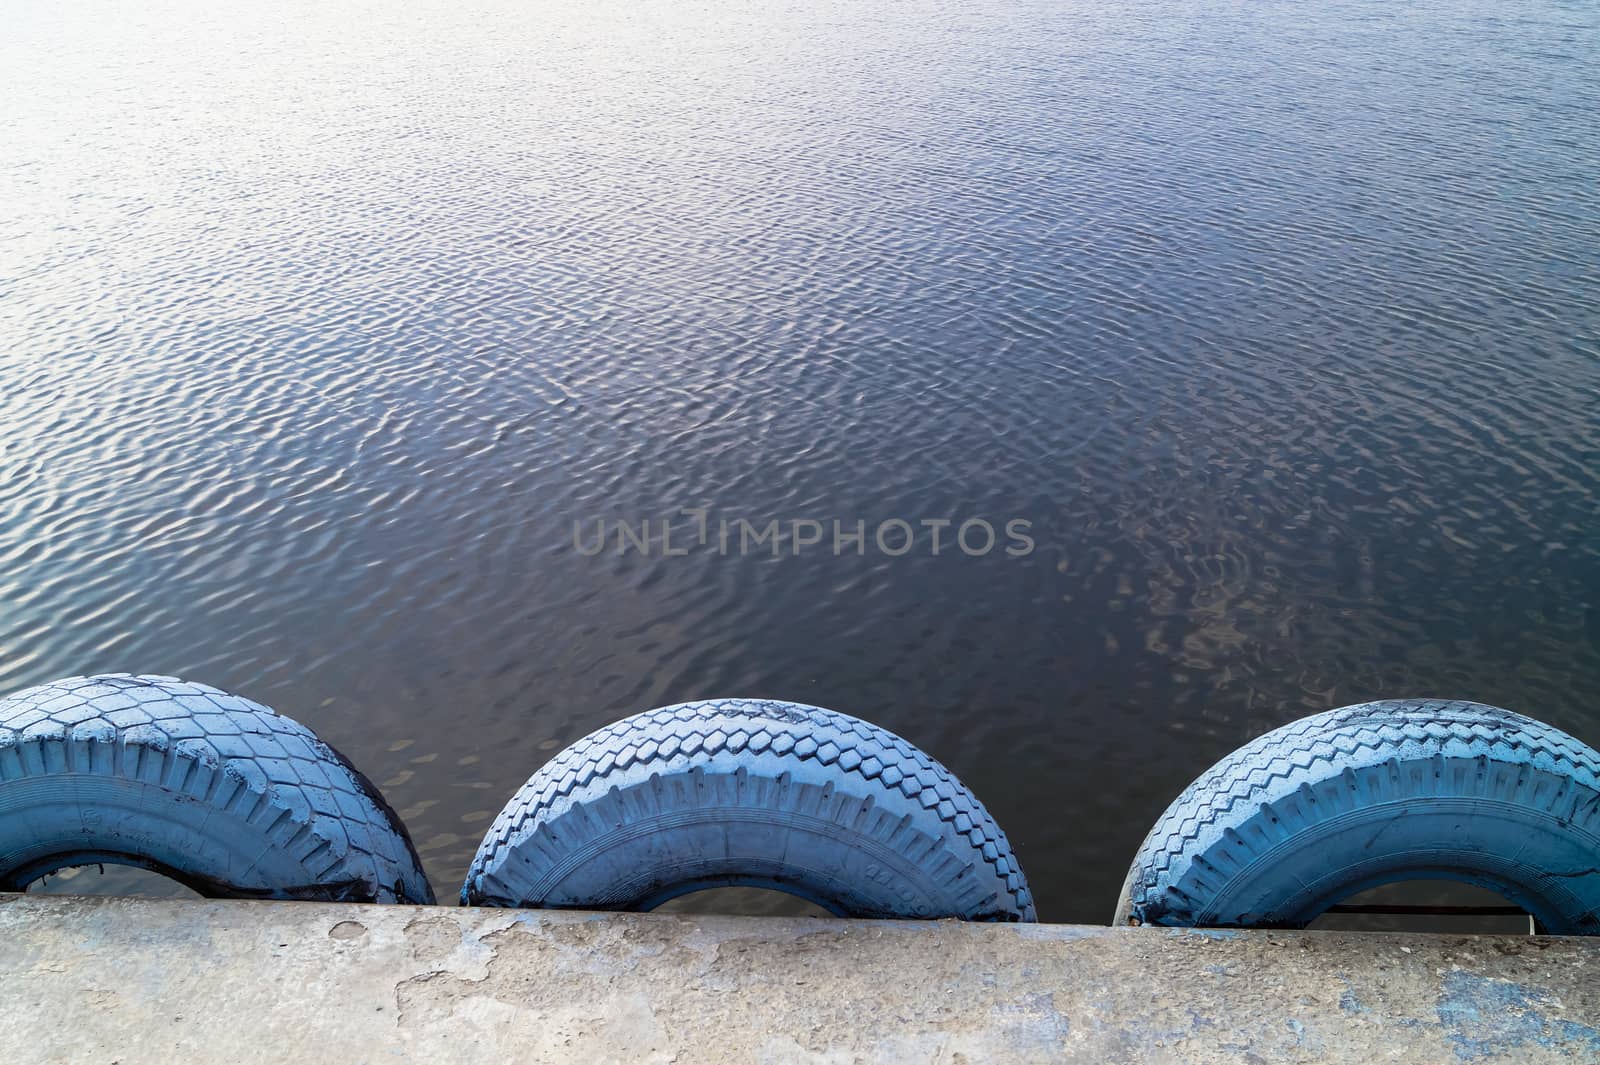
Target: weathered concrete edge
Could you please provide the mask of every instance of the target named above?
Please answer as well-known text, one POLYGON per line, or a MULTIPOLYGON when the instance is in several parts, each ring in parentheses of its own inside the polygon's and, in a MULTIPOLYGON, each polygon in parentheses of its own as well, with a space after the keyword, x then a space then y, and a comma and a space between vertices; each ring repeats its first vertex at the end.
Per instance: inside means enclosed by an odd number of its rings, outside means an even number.
POLYGON ((0 1062, 345 1062, 862 1061, 1303 1062, 1600 1061, 1600 941, 1553 938, 1238 932, 582 913, 305 903, 197 902, 0 895, 0 1062))

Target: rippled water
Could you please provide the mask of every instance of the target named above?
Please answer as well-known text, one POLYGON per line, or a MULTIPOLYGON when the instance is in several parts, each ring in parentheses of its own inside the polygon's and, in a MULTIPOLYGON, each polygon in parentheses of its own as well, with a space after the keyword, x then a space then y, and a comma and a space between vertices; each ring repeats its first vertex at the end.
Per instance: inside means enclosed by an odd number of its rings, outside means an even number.
POLYGON ((763 695, 817 703, 877 720, 935 753, 981 794, 1016 843, 1046 919, 1104 921, 1133 850, 1165 804, 1202 768, 1252 735, 1305 713, 1379 696, 1450 695, 1509 705, 1600 742, 1600 8, 1591 3, 1041 4, 774 5, 712 4, 80 5, 4 4, 0 77, 0 691, 87 670, 165 671, 240 691, 309 723, 379 782, 409 824, 440 894, 452 895, 493 812, 556 749, 621 714, 703 695, 763 695), (1031 521, 1031 555, 832 550, 717 552, 716 522, 963 519, 1031 521), (707 507, 713 542, 680 555, 577 551, 573 523, 655 520, 707 507))

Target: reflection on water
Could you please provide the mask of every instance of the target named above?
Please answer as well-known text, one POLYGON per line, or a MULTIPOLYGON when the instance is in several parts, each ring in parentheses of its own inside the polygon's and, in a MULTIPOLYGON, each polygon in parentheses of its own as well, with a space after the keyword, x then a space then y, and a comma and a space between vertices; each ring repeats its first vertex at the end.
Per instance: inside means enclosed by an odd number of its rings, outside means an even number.
POLYGON ((704 695, 776 695, 872 718, 935 752, 981 794, 1017 844, 1047 920, 1103 920, 1142 832, 1191 777, 1247 737, 1301 714, 1381 695, 1442 694, 1503 703, 1599 742, 1600 485, 1600 7, 1577 3, 1257 4, 1223 10, 1173 4, 771 5, 407 4, 345 13, 302 2, 235 11, 195 4, 5 5, 0 64, 0 690, 97 669, 174 673, 237 690, 302 719, 349 755, 403 812, 441 895, 452 894, 489 819, 520 782, 564 743, 626 712, 704 695), (580 555, 572 522, 658 518, 683 506, 763 520, 1030 519, 1038 548, 1024 558, 960 553, 580 555))

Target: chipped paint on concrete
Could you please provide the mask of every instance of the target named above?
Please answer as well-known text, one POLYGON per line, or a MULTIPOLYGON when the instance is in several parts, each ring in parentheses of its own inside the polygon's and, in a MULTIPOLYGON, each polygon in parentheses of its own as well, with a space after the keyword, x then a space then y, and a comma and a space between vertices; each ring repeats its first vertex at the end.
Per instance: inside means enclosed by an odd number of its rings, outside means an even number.
POLYGON ((1209 939, 1227 941, 1235 938, 1241 933, 1235 929, 1164 928, 1166 934, 1181 938, 1186 937, 1200 937, 1209 939))
POLYGON ((1158 929, 632 915, 414 907, 0 896, 0 984, 9 1017, 0 1030, 0 1061, 162 1063, 183 1060, 243 1062, 690 1062, 1184 1062, 1593 1062, 1600 1058, 1600 942, 1589 940, 1273 932, 1182 933, 1158 929))
POLYGON ((1460 1061, 1472 1062, 1512 1056, 1536 1047, 1572 1046, 1589 1050, 1594 1061, 1600 1061, 1600 1029, 1566 1017, 1553 1019, 1547 1015, 1552 1009, 1566 1011, 1547 989, 1524 986, 1514 981, 1486 977, 1457 968, 1444 976, 1437 1006, 1437 1017, 1460 1061))

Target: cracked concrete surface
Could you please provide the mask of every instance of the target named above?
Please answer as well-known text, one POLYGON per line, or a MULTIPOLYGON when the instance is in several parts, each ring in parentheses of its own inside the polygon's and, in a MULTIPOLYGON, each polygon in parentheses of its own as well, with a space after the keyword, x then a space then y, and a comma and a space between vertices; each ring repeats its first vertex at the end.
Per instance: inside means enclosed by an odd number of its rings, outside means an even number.
POLYGON ((321 904, 12 896, 0 896, 0 1061, 170 1065, 175 1062, 756 1062, 1317 1062, 1600 1062, 1600 941, 1551 938, 1184 931, 1155 929, 640 915, 321 904))

